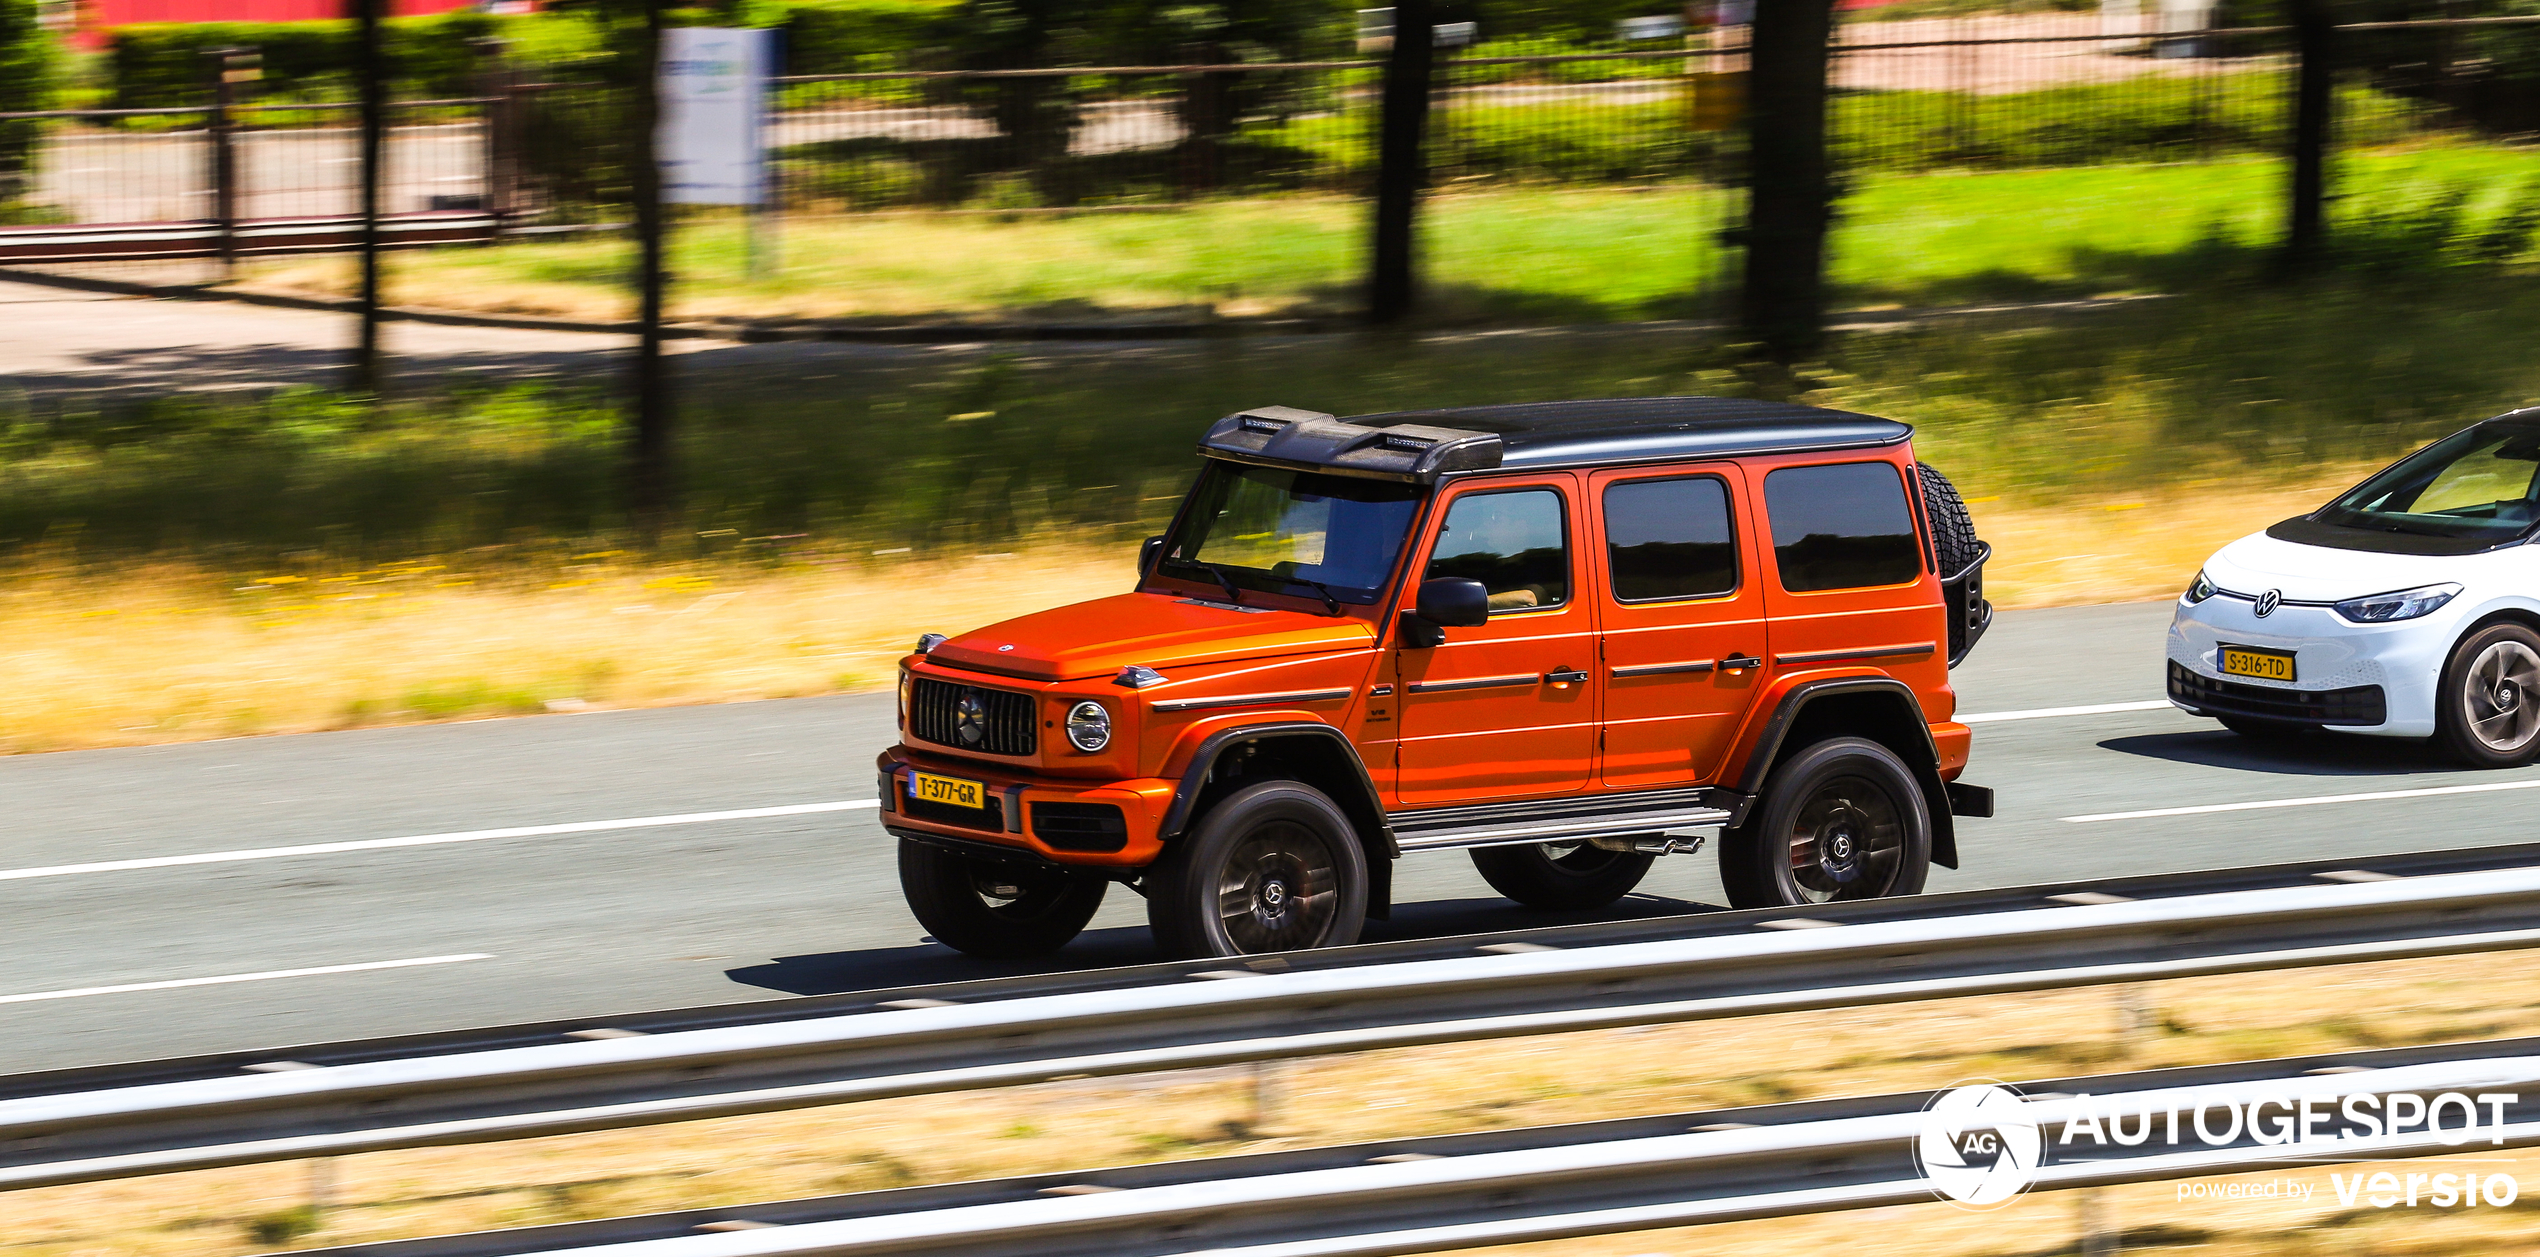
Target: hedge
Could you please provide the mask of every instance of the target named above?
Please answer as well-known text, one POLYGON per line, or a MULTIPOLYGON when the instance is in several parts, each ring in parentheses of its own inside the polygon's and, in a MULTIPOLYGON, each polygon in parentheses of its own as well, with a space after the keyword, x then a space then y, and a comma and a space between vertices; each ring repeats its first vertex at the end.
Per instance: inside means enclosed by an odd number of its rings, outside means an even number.
MULTIPOLYGON (((287 100, 350 99, 350 70, 356 51, 355 23, 341 20, 261 23, 234 22, 133 24, 112 29, 108 57, 116 108, 148 108, 196 105, 208 99, 212 70, 205 53, 223 47, 252 47, 261 55, 262 78, 253 92, 256 97, 287 100)), ((390 19, 385 23, 384 46, 395 96, 430 98, 472 94, 478 57, 470 41, 496 36, 507 21, 470 10, 428 17, 390 19)))

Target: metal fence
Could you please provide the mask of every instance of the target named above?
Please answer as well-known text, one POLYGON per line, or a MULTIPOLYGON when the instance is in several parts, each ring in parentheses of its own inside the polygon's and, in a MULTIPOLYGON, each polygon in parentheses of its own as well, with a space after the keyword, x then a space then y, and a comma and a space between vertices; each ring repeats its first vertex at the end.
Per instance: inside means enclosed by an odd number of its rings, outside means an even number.
MULTIPOLYGON (((781 79, 765 123, 775 210, 788 215, 1160 208, 1210 199, 1365 196, 1374 183, 1381 62, 1354 60, 1282 64, 1077 67, 990 72, 911 69, 781 79)), ((1853 182, 1947 168, 1998 169, 2279 156, 2287 147, 2294 58, 2287 29, 2159 31, 2159 15, 2040 14, 1846 23, 1833 53, 1830 135, 1838 167, 1853 182)), ((1662 49, 1516 57, 1439 55, 1426 154, 1428 185, 1441 194, 1499 188, 1657 188, 1718 195, 1691 228, 1732 225, 1741 167, 1745 48, 1715 33, 1662 49)), ((33 194, 2 210, 22 222, 112 223, 349 213, 356 199, 355 118, 349 104, 273 104, 0 116, 42 125, 33 194), (224 145, 234 165, 226 187, 217 176, 224 145)), ((389 147, 391 213, 483 208, 511 224, 618 221, 626 215, 624 100, 595 84, 531 83, 498 69, 481 98, 400 104, 389 147)), ((2381 23, 2340 28, 2355 67, 2340 77, 2338 141, 2350 149, 2446 134, 2494 134, 2540 112, 2517 58, 2540 60, 2540 26, 2530 21, 2381 23)))

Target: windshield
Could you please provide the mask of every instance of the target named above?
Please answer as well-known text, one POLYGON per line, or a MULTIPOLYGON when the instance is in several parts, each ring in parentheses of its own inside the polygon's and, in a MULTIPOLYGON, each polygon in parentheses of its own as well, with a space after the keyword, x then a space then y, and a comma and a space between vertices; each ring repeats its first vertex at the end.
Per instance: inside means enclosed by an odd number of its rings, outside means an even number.
POLYGON ((1423 492, 1418 485, 1211 461, 1192 493, 1192 504, 1166 545, 1158 567, 1178 578, 1217 583, 1215 571, 1240 588, 1365 604, 1375 602, 1391 572, 1423 492))
POLYGON ((2505 541, 2525 533, 2540 516, 2540 423, 2486 423, 2448 437, 2386 470, 2321 510, 2319 521, 2343 527, 2440 537, 2505 541))

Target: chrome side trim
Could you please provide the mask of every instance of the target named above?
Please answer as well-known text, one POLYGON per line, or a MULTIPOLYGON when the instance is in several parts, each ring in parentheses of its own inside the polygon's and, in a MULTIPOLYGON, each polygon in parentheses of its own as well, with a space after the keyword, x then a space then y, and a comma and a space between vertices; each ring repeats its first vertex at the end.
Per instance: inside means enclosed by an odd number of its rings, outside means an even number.
POLYGON ((1184 711, 1243 706, 1330 701, 1351 697, 1354 690, 1347 688, 1311 691, 1274 693, 1161 700, 1152 704, 1153 709, 1159 711, 1184 711))
POLYGON ((1735 819, 1730 811, 1713 807, 1700 807, 1666 811, 1613 814, 1599 817, 1528 823, 1503 823, 1425 833, 1397 831, 1397 843, 1405 851, 1447 849, 1662 832, 1673 829, 1724 825, 1735 819))
POLYGON ((1436 682, 1411 682, 1404 688, 1411 693, 1428 693, 1458 691, 1521 685, 1535 685, 1540 679, 1535 673, 1521 675, 1436 682))
POLYGON ((1929 654, 1937 651, 1937 642, 1925 642, 1889 646, 1776 655, 1775 662, 1780 665, 1874 659, 1929 654))
POLYGON ((1610 675, 1615 678, 1624 678, 1676 674, 1696 674, 1707 673, 1717 670, 1717 661, 1705 659, 1685 662, 1617 667, 1610 670, 1610 675))
POLYGON ((1390 684, 1380 684, 1371 688, 1369 692, 1371 697, 1382 697, 1391 696, 1394 692, 1394 686, 1390 684))

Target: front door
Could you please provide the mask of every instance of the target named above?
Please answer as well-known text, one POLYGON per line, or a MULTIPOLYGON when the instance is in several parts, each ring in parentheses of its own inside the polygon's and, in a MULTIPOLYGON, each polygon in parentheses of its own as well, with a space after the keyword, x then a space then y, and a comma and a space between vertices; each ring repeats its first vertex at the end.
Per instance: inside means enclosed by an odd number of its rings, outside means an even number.
POLYGON ((1714 779, 1754 695, 1770 652, 1754 529, 1742 526, 1741 485, 1733 465, 1692 465, 1594 474, 1589 483, 1604 557, 1596 572, 1602 597, 1605 731, 1599 781, 1611 789, 1640 789, 1708 783, 1714 779))
POLYGON ((1581 533, 1577 476, 1558 474, 1473 484, 1450 494, 1438 516, 1444 521, 1410 569, 1419 581, 1445 576, 1479 579, 1488 591, 1491 614, 1485 627, 1446 629, 1443 646, 1397 648, 1401 740, 1397 776, 1400 801, 1412 807, 1566 794, 1586 789, 1594 766, 1597 694, 1595 601, 1585 583, 1575 539, 1581 533))

